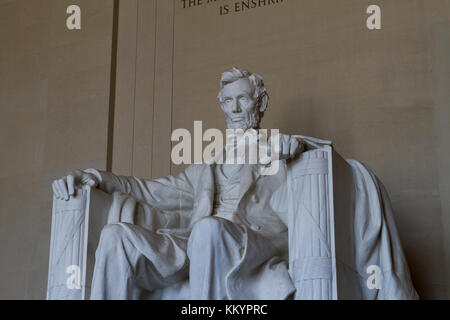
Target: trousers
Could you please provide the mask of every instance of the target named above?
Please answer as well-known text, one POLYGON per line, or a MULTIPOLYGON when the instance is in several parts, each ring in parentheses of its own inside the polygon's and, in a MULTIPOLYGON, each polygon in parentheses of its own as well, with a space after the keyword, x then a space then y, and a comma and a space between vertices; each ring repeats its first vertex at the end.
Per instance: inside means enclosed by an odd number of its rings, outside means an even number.
MULTIPOLYGON (((246 232, 252 232, 243 226, 218 217, 205 217, 195 223, 189 237, 178 237, 171 234, 160 233, 149 230, 141 226, 123 222, 106 225, 101 234, 96 256, 91 292, 91 300, 115 300, 140 299, 145 293, 165 288, 184 281, 189 280, 189 298, 196 300, 220 300, 229 298, 226 279, 231 270, 238 264, 244 254, 245 246, 246 232)), ((254 234, 251 238, 258 239, 259 245, 267 241, 267 248, 271 245, 268 241, 254 234)), ((288 273, 287 267, 282 271, 288 273)))

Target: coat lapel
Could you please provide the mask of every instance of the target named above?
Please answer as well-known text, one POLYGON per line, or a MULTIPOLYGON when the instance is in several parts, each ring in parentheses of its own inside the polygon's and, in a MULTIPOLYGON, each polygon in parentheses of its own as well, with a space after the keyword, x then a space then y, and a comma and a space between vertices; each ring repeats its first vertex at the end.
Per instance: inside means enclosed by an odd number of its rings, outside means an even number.
POLYGON ((241 172, 240 185, 240 192, 239 203, 252 185, 256 182, 259 177, 261 173, 260 166, 258 165, 254 165, 244 164, 241 172))
POLYGON ((214 178, 214 165, 209 165, 203 164, 199 176, 195 190, 194 209, 193 216, 190 225, 192 226, 195 222, 203 217, 210 216, 212 213, 214 194, 215 183, 214 178))

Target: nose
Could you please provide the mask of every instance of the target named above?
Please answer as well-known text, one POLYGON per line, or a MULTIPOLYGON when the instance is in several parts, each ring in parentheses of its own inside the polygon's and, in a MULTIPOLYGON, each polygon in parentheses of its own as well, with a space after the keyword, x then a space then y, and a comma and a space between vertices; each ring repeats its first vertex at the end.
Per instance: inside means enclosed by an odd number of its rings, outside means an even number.
POLYGON ((233 103, 233 107, 232 112, 235 113, 240 113, 242 111, 239 105, 239 102, 237 101, 233 103))

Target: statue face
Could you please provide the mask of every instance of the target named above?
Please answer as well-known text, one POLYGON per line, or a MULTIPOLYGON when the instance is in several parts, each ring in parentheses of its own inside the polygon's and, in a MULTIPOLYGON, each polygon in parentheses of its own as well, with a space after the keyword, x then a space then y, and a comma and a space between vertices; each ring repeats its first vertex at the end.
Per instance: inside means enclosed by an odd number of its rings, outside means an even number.
POLYGON ((258 107, 256 99, 254 97, 254 91, 255 89, 248 79, 240 79, 225 86, 222 90, 222 100, 221 105, 226 117, 228 129, 241 129, 245 131, 252 128, 257 129, 259 126, 260 119, 258 107))

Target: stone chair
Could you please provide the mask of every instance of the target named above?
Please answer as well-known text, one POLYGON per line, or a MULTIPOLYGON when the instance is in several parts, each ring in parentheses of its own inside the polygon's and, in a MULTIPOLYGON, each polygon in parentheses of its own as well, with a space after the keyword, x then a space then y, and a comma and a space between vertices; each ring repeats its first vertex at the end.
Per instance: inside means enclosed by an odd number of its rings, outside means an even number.
MULTIPOLYGON (((297 290, 293 299, 304 300, 320 300, 390 298, 415 298, 415 291, 410 284, 409 271, 400 264, 400 274, 405 276, 405 290, 396 288, 389 294, 381 295, 377 289, 366 287, 370 274, 366 274, 356 253, 358 244, 355 237, 356 210, 355 197, 357 191, 354 172, 349 161, 343 159, 329 143, 303 153, 298 159, 289 162, 287 179, 288 191, 289 267, 290 274, 297 290)), ((80 300, 89 299, 94 263, 95 252, 101 230, 107 222, 111 196, 97 189, 84 188, 78 190, 75 197, 68 201, 54 199, 50 251, 47 299, 80 300), (74 282, 80 286, 73 286, 74 282)), ((392 256, 398 256, 403 259, 401 246, 393 245, 401 250, 392 256)), ((397 234, 394 226, 393 240, 397 243, 397 234)), ((391 286, 386 282, 381 282, 385 286, 391 286)), ((389 281, 388 273, 385 280, 389 281)))

